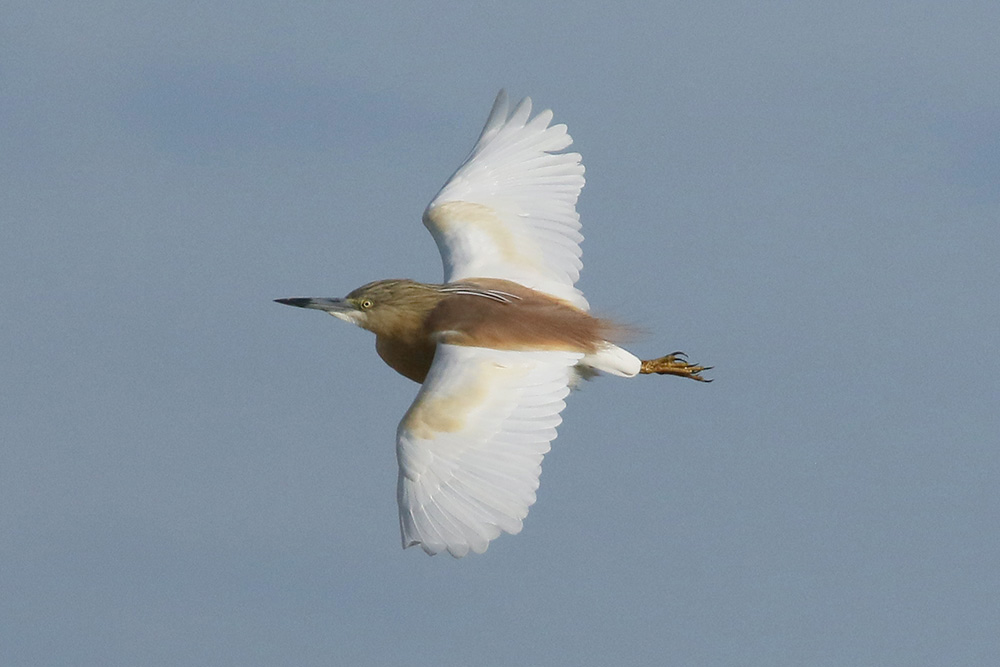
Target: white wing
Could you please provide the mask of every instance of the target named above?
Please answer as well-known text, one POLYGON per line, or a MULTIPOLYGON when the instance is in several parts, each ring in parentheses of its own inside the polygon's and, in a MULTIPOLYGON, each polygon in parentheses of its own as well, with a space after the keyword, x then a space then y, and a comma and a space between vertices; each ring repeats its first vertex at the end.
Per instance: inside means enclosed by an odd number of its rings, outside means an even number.
POLYGON ((573 143, 563 124, 549 126, 553 113, 546 109, 530 120, 531 100, 525 97, 509 116, 506 92, 500 92, 474 150, 425 210, 422 220, 434 237, 443 258, 446 283, 476 277, 507 279, 553 295, 584 309, 589 307, 581 292, 574 287, 582 267, 580 221, 575 206, 584 182, 584 170, 579 153, 555 153, 573 143))
POLYGON ((397 493, 403 548, 418 544, 430 555, 446 550, 457 558, 469 552, 482 553, 501 530, 516 535, 536 497, 541 462, 556 434, 573 366, 584 356, 577 353, 553 351, 509 351, 439 344, 430 370, 416 398, 398 427, 397 442, 399 476, 397 493))

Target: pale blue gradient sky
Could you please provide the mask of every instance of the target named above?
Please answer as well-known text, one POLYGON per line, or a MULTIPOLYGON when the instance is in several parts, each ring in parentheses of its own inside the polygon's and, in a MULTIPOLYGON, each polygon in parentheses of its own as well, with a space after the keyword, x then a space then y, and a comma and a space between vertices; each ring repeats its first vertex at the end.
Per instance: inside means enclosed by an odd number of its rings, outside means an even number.
POLYGON ((973 2, 792 3, 507 3, 489 10, 459 3, 30 3, 7 3, 0 26, 0 270, 5 308, 0 328, 0 566, 0 663, 14 665, 650 665, 979 665, 1000 663, 1000 73, 1000 4, 973 2), (632 345, 643 357, 681 349, 716 368, 711 386, 668 378, 600 379, 572 396, 524 531, 462 561, 398 548, 393 433, 416 388, 377 360, 370 335, 327 317, 277 306, 271 298, 295 295, 338 296, 376 277, 440 278, 440 260, 418 214, 470 148, 501 86, 567 122, 588 170, 580 208, 586 237, 582 286, 597 312, 627 320, 647 333, 632 345))

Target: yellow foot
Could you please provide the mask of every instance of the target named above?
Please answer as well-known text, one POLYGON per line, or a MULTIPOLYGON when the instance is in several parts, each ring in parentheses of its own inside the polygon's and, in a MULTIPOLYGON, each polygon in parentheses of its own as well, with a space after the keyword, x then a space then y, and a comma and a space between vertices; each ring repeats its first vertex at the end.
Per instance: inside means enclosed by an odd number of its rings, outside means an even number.
POLYGON ((675 352, 669 355, 655 359, 642 361, 640 374, 669 374, 692 379, 703 382, 710 382, 713 380, 704 378, 699 374, 712 368, 691 364, 686 361, 684 353, 680 352, 675 352))

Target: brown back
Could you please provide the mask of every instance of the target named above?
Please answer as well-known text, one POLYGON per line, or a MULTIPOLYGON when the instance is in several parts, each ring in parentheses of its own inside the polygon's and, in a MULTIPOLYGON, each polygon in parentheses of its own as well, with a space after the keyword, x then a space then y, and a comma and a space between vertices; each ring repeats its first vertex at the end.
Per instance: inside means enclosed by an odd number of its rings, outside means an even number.
POLYGON ((604 341, 620 337, 623 328, 610 321, 597 318, 559 299, 509 281, 482 278, 462 281, 482 288, 501 291, 519 297, 505 302, 473 295, 447 294, 432 311, 425 323, 428 334, 449 343, 510 350, 539 349, 555 349, 592 353, 604 341))

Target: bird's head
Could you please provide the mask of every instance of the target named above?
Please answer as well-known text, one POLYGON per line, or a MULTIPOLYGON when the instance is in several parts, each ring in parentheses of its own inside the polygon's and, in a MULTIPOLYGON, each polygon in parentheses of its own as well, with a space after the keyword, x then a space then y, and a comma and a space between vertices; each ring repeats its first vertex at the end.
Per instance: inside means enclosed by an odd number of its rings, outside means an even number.
POLYGON ((343 298, 288 298, 275 300, 282 304, 325 311, 331 315, 378 334, 389 334, 397 330, 419 326, 441 298, 441 292, 434 286, 403 279, 373 281, 356 289, 343 298))

